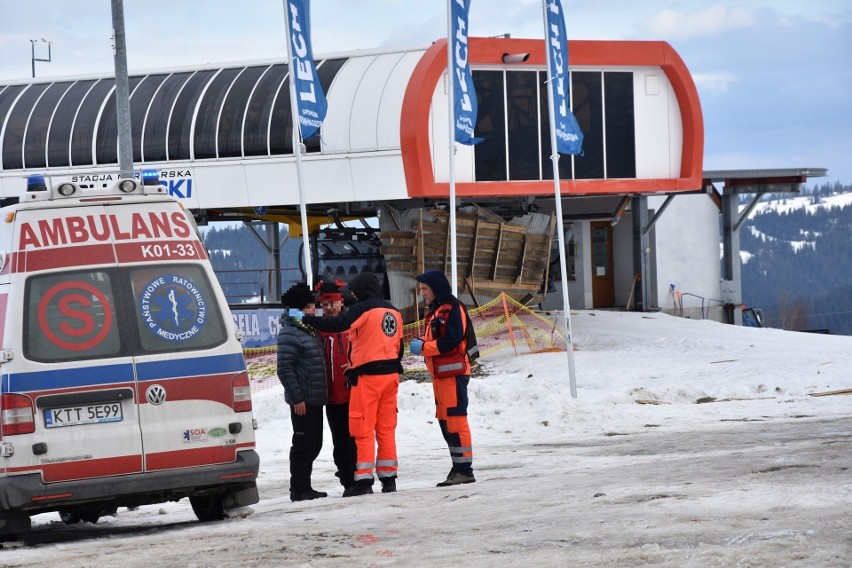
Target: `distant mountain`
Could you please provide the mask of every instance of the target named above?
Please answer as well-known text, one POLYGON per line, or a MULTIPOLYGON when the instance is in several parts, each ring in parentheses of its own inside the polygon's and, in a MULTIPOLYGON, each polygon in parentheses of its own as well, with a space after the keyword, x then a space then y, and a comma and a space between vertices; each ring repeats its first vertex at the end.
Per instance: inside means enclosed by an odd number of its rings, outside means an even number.
POLYGON ((837 184, 811 187, 794 197, 788 194, 770 195, 758 204, 740 231, 743 300, 747 306, 763 309, 769 327, 797 330, 829 330, 832 334, 852 335, 852 221, 852 186, 837 184))

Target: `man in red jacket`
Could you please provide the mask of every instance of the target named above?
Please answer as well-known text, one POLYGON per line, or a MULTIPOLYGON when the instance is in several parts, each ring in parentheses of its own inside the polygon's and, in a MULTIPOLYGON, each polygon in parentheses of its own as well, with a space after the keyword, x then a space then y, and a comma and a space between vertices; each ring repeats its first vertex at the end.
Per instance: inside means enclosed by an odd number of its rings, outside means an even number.
MULTIPOLYGON (((344 488, 344 494, 347 495, 354 482, 356 447, 349 430, 349 412, 350 390, 345 372, 348 365, 349 331, 317 331, 323 342, 327 369, 329 401, 325 409, 333 445, 333 457, 337 470, 336 474, 344 488)), ((341 287, 342 283, 328 282, 321 282, 318 288, 318 300, 326 317, 335 317, 342 314, 344 303, 341 287)))

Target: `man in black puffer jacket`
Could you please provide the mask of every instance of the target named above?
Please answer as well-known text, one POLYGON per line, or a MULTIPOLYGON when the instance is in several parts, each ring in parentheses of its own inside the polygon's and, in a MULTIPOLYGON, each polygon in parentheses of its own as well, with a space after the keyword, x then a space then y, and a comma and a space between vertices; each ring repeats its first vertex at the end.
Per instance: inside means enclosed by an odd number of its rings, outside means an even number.
POLYGON ((315 300, 311 289, 304 282, 293 286, 281 297, 290 314, 282 317, 282 326, 277 339, 277 374, 285 390, 285 401, 289 404, 293 433, 290 455, 290 501, 301 501, 326 497, 327 493, 314 490, 311 485, 312 466, 322 447, 323 427, 323 408, 328 402, 326 371, 322 342, 312 328, 301 323, 301 314, 315 314, 315 300))

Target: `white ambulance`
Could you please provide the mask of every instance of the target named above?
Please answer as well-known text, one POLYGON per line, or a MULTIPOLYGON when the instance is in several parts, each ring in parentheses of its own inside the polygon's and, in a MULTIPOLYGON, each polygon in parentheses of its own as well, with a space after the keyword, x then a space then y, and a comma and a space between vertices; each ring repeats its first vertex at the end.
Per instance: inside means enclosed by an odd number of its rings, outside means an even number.
POLYGON ((255 447, 249 379, 236 330, 192 218, 176 200, 165 195, 156 173, 144 172, 140 178, 83 186, 68 181, 51 186, 43 176, 29 176, 26 191, 14 203, 0 208, 0 536, 27 532, 31 515, 57 510, 66 522, 95 521, 108 510, 188 498, 197 517, 203 521, 224 518, 226 510, 256 503, 259 460, 255 447))

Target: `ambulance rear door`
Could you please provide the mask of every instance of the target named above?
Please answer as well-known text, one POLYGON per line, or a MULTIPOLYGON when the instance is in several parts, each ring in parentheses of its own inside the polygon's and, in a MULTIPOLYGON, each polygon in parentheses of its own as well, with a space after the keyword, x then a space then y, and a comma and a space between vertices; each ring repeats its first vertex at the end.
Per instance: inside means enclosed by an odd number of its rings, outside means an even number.
POLYGON ((120 227, 102 206, 21 209, 15 214, 16 247, 8 262, 10 277, 4 345, 14 356, 2 366, 3 441, 14 443, 14 455, 5 460, 8 474, 41 473, 44 483, 137 473, 143 471, 142 440, 138 414, 133 349, 135 331, 128 325, 122 279, 116 261, 113 235, 120 227))
POLYGON ((235 462, 238 450, 254 448, 249 381, 240 343, 236 336, 226 302, 202 245, 194 230, 187 230, 192 222, 183 211, 164 213, 162 204, 141 204, 137 212, 141 219, 168 219, 170 226, 169 236, 152 232, 152 238, 116 243, 119 271, 125 284, 125 299, 135 343, 134 360, 137 382, 137 395, 145 471, 158 471, 235 462))

